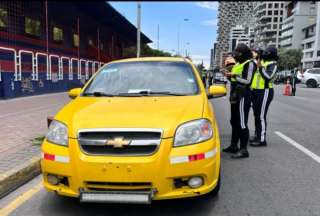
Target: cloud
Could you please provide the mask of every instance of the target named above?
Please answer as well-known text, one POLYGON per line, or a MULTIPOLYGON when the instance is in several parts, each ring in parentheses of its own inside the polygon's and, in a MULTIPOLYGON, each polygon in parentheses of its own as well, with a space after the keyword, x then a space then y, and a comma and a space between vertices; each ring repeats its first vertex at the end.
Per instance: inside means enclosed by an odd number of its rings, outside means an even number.
POLYGON ((210 65, 210 56, 200 55, 193 55, 189 56, 191 57, 193 63, 196 64, 200 64, 203 60, 203 63, 206 69, 208 69, 210 65))
POLYGON ((217 19, 213 19, 211 20, 205 20, 201 22, 201 25, 206 26, 217 26, 218 19, 217 21, 217 19))
POLYGON ((218 8, 218 2, 197 2, 196 5, 200 7, 212 10, 217 10, 218 8))

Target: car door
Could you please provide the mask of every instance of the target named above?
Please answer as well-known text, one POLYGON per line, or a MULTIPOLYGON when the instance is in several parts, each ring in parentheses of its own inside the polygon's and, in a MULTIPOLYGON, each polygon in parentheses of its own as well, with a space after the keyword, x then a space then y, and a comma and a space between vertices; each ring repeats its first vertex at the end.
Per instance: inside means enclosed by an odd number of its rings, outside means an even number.
POLYGON ((318 69, 314 69, 313 73, 314 73, 315 78, 317 79, 317 83, 320 84, 320 68, 318 69))

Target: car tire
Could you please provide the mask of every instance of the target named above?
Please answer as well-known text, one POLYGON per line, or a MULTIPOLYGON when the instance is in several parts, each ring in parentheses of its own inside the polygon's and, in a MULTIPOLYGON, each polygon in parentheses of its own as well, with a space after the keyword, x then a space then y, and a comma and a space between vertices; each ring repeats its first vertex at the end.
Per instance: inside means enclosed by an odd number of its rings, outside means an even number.
POLYGON ((312 88, 316 88, 317 87, 317 83, 316 80, 312 79, 309 79, 306 83, 307 87, 312 88))

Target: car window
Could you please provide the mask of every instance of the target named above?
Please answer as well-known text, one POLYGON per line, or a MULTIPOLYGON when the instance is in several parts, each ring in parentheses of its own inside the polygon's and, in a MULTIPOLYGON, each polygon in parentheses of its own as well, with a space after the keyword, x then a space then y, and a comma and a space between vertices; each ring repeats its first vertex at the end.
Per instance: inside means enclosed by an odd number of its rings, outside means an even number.
POLYGON ((313 74, 320 74, 320 69, 310 69, 308 72, 308 73, 313 74))
POLYGON ((85 90, 83 94, 91 94, 95 92, 101 92, 108 94, 117 95, 127 93, 132 93, 141 91, 154 92, 168 92, 177 94, 190 95, 197 94, 199 89, 196 78, 191 66, 187 63, 183 62, 157 62, 154 61, 150 62, 131 62, 115 63, 105 66, 95 77, 85 90))

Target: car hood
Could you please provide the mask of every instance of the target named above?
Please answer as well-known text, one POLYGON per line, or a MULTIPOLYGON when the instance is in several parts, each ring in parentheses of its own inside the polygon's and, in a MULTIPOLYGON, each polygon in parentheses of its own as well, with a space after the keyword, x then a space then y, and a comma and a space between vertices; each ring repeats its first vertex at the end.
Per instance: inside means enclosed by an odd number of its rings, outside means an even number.
POLYGON ((184 122, 196 119, 201 118, 203 113, 204 99, 203 95, 197 95, 193 96, 181 96, 147 97, 116 97, 112 98, 100 97, 79 97, 72 101, 67 105, 56 115, 55 119, 62 121, 68 126, 69 134, 70 138, 76 138, 79 129, 110 128, 152 128, 163 129, 163 138, 173 137, 175 132, 176 127, 184 122))

